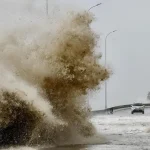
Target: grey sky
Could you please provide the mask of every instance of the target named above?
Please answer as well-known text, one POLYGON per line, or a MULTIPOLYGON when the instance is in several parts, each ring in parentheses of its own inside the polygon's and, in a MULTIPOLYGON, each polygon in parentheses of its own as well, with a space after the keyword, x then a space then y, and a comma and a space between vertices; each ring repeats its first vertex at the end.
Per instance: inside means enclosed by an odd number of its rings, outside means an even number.
MULTIPOLYGON (((97 3, 102 2, 102 5, 91 10, 95 14, 96 20, 92 25, 92 28, 99 34, 101 34, 101 40, 100 42, 101 48, 97 48, 98 53, 100 51, 104 54, 104 39, 107 33, 114 30, 119 30, 116 32, 109 36, 107 42, 107 54, 108 66, 112 68, 113 72, 112 76, 108 82, 108 106, 112 106, 122 104, 126 104, 134 102, 138 99, 145 99, 150 88, 150 78, 149 64, 150 52, 150 16, 149 18, 150 10, 150 0, 77 0, 73 1, 69 0, 49 0, 50 3, 49 8, 49 12, 59 16, 65 12, 71 10, 86 10, 97 3)), ((0 25, 4 26, 7 22, 5 17, 1 17, 6 15, 10 22, 14 22, 15 17, 11 17, 16 15, 16 23, 19 15, 21 19, 23 17, 27 19, 31 12, 39 19, 40 17, 45 15, 45 0, 35 0, 31 1, 19 0, 1 0, 0 5, 0 13, 1 11, 0 20, 0 25), (21 13, 22 9, 26 10, 26 17, 25 13, 21 13)), ((104 109, 104 86, 102 86, 100 91, 95 92, 97 93, 92 93, 92 96, 90 98, 90 103, 93 109, 104 109)))

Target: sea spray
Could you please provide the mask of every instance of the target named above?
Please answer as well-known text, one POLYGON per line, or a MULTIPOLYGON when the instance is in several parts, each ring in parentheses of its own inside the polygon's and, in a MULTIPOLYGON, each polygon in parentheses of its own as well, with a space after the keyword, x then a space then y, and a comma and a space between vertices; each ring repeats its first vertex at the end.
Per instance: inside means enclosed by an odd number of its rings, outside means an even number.
POLYGON ((105 80, 109 77, 109 72, 106 68, 99 64, 98 59, 94 52, 94 49, 97 43, 98 37, 91 29, 90 24, 93 19, 92 15, 84 11, 83 13, 71 14, 64 21, 60 21, 60 25, 56 27, 50 25, 33 25, 30 27, 15 29, 11 32, 0 38, 0 60, 1 66, 7 70, 6 73, 3 68, 0 72, 4 75, 1 78, 0 86, 1 92, 1 110, 4 114, 0 118, 3 130, 1 133, 12 137, 11 143, 16 144, 50 144, 63 145, 63 143, 72 144, 80 137, 87 138, 95 135, 95 130, 92 124, 89 120, 89 112, 87 108, 85 96, 87 95, 89 90, 94 90, 105 80), (14 132, 5 130, 14 126, 18 128, 14 132), (16 134, 17 130, 20 131, 16 134), (22 130, 25 134, 22 134, 22 130))

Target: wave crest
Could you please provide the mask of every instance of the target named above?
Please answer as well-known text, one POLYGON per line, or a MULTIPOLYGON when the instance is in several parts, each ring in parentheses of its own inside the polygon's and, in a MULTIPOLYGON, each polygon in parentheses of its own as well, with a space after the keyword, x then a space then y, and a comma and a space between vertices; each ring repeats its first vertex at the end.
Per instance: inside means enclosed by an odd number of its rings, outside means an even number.
POLYGON ((31 144, 48 143, 59 144, 69 140, 71 144, 79 135, 82 137, 89 137, 95 135, 95 129, 89 119, 90 112, 87 108, 85 96, 87 95, 89 90, 94 90, 105 80, 109 77, 109 71, 98 62, 98 57, 94 54, 94 49, 97 43, 98 36, 91 29, 90 24, 93 19, 92 15, 86 12, 82 12, 84 13, 72 14, 57 27, 55 28, 45 25, 38 25, 16 30, 6 35, 5 38, 1 38, 0 45, 0 62, 3 67, 9 70, 8 74, 14 74, 12 79, 3 76, 4 82, 1 81, 0 86, 2 92, 1 97, 3 97, 0 102, 2 104, 0 108, 4 113, 0 116, 2 126, 4 129, 6 136, 8 133, 7 128, 11 128, 11 124, 19 129, 18 135, 9 130, 9 134, 11 134, 13 141, 17 141, 17 143, 26 143, 31 144), (17 137, 23 135, 23 138, 15 139, 17 137))

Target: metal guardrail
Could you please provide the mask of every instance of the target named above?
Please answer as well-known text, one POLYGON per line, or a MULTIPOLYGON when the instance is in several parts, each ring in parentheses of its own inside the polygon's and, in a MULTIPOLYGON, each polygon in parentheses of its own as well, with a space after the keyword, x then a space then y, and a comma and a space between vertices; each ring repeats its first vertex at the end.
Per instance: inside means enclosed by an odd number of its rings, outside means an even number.
MULTIPOLYGON (((102 114, 106 114, 106 112, 110 112, 113 108, 113 112, 115 110, 125 109, 130 108, 132 104, 128 104, 126 105, 122 105, 111 107, 107 109, 102 110, 98 110, 92 111, 92 115, 102 114)), ((150 103, 144 103, 142 104, 146 106, 146 107, 150 107, 150 103)))

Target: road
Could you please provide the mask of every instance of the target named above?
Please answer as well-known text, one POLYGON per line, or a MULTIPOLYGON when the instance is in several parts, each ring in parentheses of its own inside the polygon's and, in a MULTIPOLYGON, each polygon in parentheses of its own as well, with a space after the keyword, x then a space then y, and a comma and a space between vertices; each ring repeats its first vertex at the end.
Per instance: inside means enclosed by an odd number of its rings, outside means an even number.
MULTIPOLYGON (((134 115, 138 116, 136 115, 140 116, 138 115, 143 116, 143 115, 144 114, 140 113, 131 114, 130 108, 126 108, 128 109, 116 110, 114 111, 114 115, 116 115, 123 116, 121 115, 126 116, 131 116, 129 115, 134 116, 132 115, 136 116, 134 115)), ((145 108, 145 112, 144 116, 150 116, 150 107, 146 107, 148 108, 145 108)))

